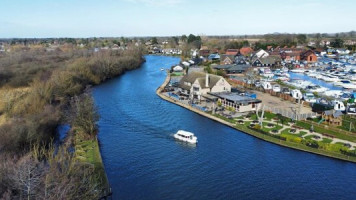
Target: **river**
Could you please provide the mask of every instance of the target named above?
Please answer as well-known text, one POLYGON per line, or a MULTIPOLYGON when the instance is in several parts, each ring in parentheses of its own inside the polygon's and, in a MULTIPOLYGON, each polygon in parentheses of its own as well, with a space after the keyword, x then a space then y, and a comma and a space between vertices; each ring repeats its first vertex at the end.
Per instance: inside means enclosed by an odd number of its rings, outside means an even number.
POLYGON ((179 62, 179 58, 156 56, 146 56, 147 62, 143 64, 141 68, 126 73, 121 76, 94 88, 93 94, 101 117, 99 123, 99 137, 104 164, 113 192, 113 199, 205 199, 327 199, 354 199, 356 194, 356 164, 307 153, 283 147, 260 140, 230 128, 161 99, 155 94, 155 90, 163 83, 166 75, 160 68, 167 68, 179 62), (175 141, 171 135, 180 129, 194 132, 200 142, 196 147, 188 146, 175 141))

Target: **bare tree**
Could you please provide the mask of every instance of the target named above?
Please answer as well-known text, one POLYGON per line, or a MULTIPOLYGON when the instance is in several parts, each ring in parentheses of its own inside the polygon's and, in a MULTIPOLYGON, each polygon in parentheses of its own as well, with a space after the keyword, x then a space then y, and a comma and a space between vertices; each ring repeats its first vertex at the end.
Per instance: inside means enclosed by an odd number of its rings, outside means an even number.
POLYGON ((18 163, 14 174, 12 178, 14 182, 15 189, 16 189, 20 192, 20 196, 21 200, 26 198, 27 200, 34 199, 37 197, 39 190, 39 186, 40 186, 42 182, 43 173, 43 165, 36 159, 30 155, 29 155, 20 159, 19 163, 18 163))

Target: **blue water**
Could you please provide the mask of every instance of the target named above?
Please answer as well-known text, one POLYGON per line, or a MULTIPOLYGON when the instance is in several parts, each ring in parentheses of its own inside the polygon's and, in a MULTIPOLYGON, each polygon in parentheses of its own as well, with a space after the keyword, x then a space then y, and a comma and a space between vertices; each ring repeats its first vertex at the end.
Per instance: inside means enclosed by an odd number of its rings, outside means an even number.
POLYGON ((349 200, 355 199, 356 191, 356 164, 333 159, 286 148, 257 139, 208 119, 161 99, 155 94, 155 89, 165 80, 165 72, 160 71, 161 67, 167 68, 179 62, 178 58, 154 56, 146 56, 147 62, 139 69, 125 73, 120 77, 94 88, 94 97, 101 116, 99 123, 100 129, 99 137, 103 159, 108 177, 113 190, 113 199, 171 199, 292 199, 345 199, 349 200), (172 134, 180 129, 191 131, 197 135, 199 143, 196 147, 185 145, 174 140, 172 134))
POLYGON ((300 79, 312 82, 313 84, 321 86, 327 88, 331 90, 342 90, 342 88, 341 87, 337 87, 335 86, 331 83, 326 82, 315 78, 310 77, 302 73, 297 73, 289 72, 290 76, 290 79, 300 79))

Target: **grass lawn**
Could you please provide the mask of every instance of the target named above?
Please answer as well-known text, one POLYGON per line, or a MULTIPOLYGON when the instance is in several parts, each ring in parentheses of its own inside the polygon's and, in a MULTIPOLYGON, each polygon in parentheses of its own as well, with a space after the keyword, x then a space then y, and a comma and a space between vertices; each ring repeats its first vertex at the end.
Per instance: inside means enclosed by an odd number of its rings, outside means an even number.
POLYGON ((217 117, 225 121, 235 124, 236 122, 236 120, 232 119, 234 118, 230 119, 229 119, 221 115, 217 114, 213 114, 213 116, 217 117))
POLYGON ((300 131, 299 134, 296 134, 301 137, 302 136, 307 134, 308 133, 304 131, 300 131))
MULTIPOLYGON (((356 142, 356 134, 355 136, 351 135, 347 135, 342 133, 333 131, 328 129, 323 128, 314 126, 314 131, 318 133, 326 134, 334 136, 337 138, 346 140, 354 142, 356 142)), ((311 124, 301 121, 299 121, 295 124, 298 126, 306 129, 309 130, 311 126, 311 124)))
POLYGON ((327 138, 323 138, 322 142, 325 143, 331 143, 332 141, 332 139, 327 138))
POLYGON ((311 139, 315 136, 313 135, 309 135, 303 138, 307 139, 311 139))
POLYGON ((171 73, 171 76, 183 76, 183 73, 181 72, 175 72, 171 73))
POLYGON ((266 122, 263 122, 263 126, 262 130, 269 133, 271 130, 281 130, 283 127, 279 125, 274 125, 274 126, 270 128, 266 125, 270 123, 266 122))
POLYGON ((97 140, 81 140, 77 135, 76 139, 75 152, 75 159, 76 159, 81 162, 90 164, 94 166, 95 174, 97 174, 97 177, 95 178, 96 182, 102 185, 103 190, 104 190, 109 187, 109 183, 107 181, 106 175, 103 163, 101 157, 99 146, 97 140))

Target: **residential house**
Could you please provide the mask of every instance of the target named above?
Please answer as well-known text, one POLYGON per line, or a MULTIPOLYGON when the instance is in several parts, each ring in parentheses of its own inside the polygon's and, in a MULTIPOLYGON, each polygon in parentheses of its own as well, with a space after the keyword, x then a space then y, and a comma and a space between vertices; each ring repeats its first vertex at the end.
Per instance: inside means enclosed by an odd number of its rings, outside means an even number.
POLYGON ((168 48, 167 49, 163 49, 160 51, 164 54, 169 55, 180 55, 182 54, 182 50, 173 48, 168 48))
POLYGON ((277 56, 267 56, 269 57, 254 58, 252 61, 252 66, 259 67, 272 67, 279 66, 281 63, 281 57, 277 56))
POLYGON ((334 126, 342 126, 342 119, 343 113, 341 111, 329 110, 328 111, 324 111, 322 114, 322 118, 326 124, 334 126))
POLYGON ((211 92, 207 94, 217 97, 218 101, 221 105, 227 109, 233 109, 234 111, 242 113, 243 112, 253 112, 261 106, 262 101, 249 96, 245 96, 240 94, 236 92, 211 92))
POLYGON ((262 49, 261 49, 257 51, 256 51, 253 56, 253 57, 262 58, 270 56, 268 55, 270 54, 266 51, 262 49))
POLYGON ((240 49, 239 52, 240 55, 247 56, 253 53, 253 49, 250 47, 244 47, 240 49))
POLYGON ((235 56, 234 55, 230 55, 225 54, 221 55, 220 60, 220 64, 225 65, 230 65, 234 63, 235 56))
POLYGON ((313 63, 318 61, 316 60, 318 60, 316 55, 314 51, 310 50, 308 50, 303 52, 302 52, 300 57, 302 61, 307 61, 309 63, 313 63))
POLYGON ((244 73, 249 69, 251 68, 251 65, 247 64, 233 64, 231 65, 220 65, 214 66, 214 69, 219 70, 226 71, 227 74, 237 74, 244 73))
POLYGON ((225 54, 227 55, 236 56, 238 55, 239 51, 239 49, 227 49, 225 54))
POLYGON ((236 56, 235 59, 235 63, 238 65, 244 65, 249 64, 249 63, 246 57, 242 56, 236 56))
POLYGON ((282 60, 289 62, 294 61, 300 61, 301 57, 300 59, 301 54, 303 51, 303 49, 299 48, 291 48, 283 47, 285 48, 276 47, 274 50, 269 53, 270 55, 277 56, 281 56, 282 60))
POLYGON ((203 94, 204 95, 205 95, 210 92, 231 92, 231 86, 223 77, 215 75, 205 73, 197 72, 193 72, 186 75, 180 80, 179 85, 180 90, 182 94, 188 95, 190 100, 199 100, 197 101, 204 100, 203 94))

